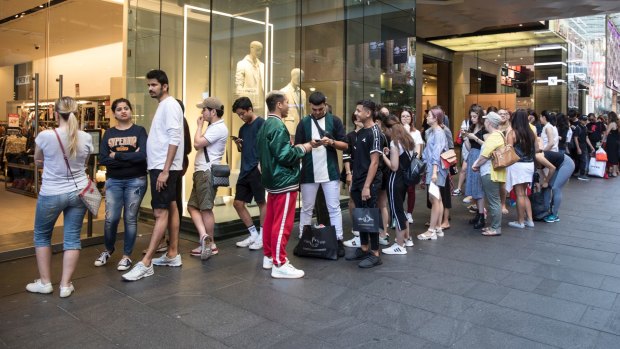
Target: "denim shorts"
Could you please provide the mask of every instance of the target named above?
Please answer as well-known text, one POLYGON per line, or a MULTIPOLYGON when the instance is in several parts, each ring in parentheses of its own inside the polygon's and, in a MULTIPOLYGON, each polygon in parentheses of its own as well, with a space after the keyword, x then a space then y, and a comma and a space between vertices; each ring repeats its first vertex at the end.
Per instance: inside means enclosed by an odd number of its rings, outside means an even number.
POLYGON ((76 250, 81 249, 80 235, 86 210, 86 207, 79 197, 78 191, 49 196, 39 195, 37 201, 34 228, 34 247, 47 247, 51 246, 51 238, 53 229, 56 222, 61 213, 63 213, 64 223, 63 250, 76 250))

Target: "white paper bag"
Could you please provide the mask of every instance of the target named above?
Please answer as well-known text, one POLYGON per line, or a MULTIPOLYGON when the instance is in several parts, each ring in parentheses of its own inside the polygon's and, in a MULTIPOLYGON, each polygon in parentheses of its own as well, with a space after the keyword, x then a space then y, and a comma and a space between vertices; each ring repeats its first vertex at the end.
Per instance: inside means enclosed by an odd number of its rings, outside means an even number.
POLYGON ((590 158, 588 174, 592 176, 603 178, 605 173, 606 166, 606 162, 602 161, 597 161, 596 158, 590 158))

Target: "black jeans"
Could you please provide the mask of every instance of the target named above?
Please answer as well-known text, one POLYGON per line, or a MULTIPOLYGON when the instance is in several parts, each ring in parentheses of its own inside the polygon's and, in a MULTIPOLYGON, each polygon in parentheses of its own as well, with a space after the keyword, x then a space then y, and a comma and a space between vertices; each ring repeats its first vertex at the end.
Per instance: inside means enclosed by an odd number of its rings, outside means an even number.
POLYGON ((579 175, 583 175, 582 176, 586 175, 587 169, 588 168, 589 156, 588 148, 587 144, 580 144, 580 148, 582 152, 581 154, 578 154, 579 162, 579 175))

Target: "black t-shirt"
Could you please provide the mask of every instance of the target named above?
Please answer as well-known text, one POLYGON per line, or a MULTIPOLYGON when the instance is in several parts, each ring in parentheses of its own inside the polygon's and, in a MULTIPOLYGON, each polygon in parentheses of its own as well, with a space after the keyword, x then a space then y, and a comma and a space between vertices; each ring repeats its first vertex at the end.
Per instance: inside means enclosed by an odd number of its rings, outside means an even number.
POLYGON ((587 144, 586 139, 587 141, 587 130, 586 126, 585 126, 580 123, 579 122, 576 126, 575 131, 573 135, 573 137, 577 136, 580 145, 585 145, 587 144))
POLYGON ((253 170, 258 165, 258 155, 257 134, 265 121, 262 117, 258 117, 251 123, 242 125, 239 131, 239 138, 243 139, 241 155, 241 165, 239 178, 242 178, 253 170))
POLYGON ((115 127, 108 129, 105 133, 100 144, 99 163, 106 166, 106 177, 117 179, 128 179, 146 176, 147 170, 146 152, 147 134, 145 128, 134 124, 129 128, 125 130, 120 130, 115 127), (114 159, 110 157, 111 151, 115 153, 114 159))
POLYGON ((598 142, 602 141, 602 135, 606 128, 604 124, 601 122, 590 122, 586 125, 587 129, 588 137, 593 146, 598 142))
MULTIPOLYGON (((481 140, 485 141, 484 140, 483 136, 489 132, 484 128, 482 128, 482 129, 475 133, 475 136, 481 140)), ((470 147, 474 149, 481 149, 481 144, 475 141, 471 140, 470 141, 470 147)))
POLYGON ((546 160, 547 160, 552 164, 554 165, 557 170, 562 164, 564 160, 564 154, 559 152, 549 151, 544 151, 543 153, 546 160))
MULTIPOLYGON (((369 128, 363 128, 358 132, 352 157, 356 160, 353 163, 353 167, 352 190, 357 190, 361 191, 365 182, 371 162, 371 154, 376 152, 377 153, 382 154, 381 141, 381 132, 378 126, 376 124, 369 128)), ((378 169, 372 182, 376 184, 380 183, 382 174, 380 170, 378 169)))

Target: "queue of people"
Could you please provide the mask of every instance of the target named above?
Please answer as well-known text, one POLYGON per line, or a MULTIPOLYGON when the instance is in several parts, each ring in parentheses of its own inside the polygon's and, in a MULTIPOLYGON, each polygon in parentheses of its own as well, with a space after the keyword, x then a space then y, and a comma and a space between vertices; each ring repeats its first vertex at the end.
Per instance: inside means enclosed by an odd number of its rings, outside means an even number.
MULTIPOLYGON (((534 227, 534 216, 528 194, 537 187, 544 192, 545 222, 558 222, 563 188, 576 168, 582 169, 586 147, 593 148, 584 120, 571 126, 567 120, 577 121, 573 112, 567 116, 544 112, 541 117, 522 109, 512 112, 472 105, 458 138, 466 156, 460 165, 447 161, 445 155, 454 149, 454 140, 447 124, 448 118, 439 105, 425 111, 425 132, 417 131, 414 113, 406 108, 397 116, 369 100, 358 101, 352 119, 356 129, 347 135, 342 121, 329 110, 326 96, 317 90, 308 97, 312 112, 301 119, 292 138, 283 120, 287 117, 289 104, 285 93, 273 91, 265 97, 269 114, 266 118, 256 115, 250 98, 241 97, 234 101, 231 109, 243 122, 237 136, 230 137, 242 156, 233 205, 249 234, 235 246, 263 252, 263 268, 270 271, 272 278, 302 278, 305 272, 294 267, 287 257, 287 245, 293 228, 297 194, 301 192, 300 232, 311 223, 319 186, 323 192, 330 222, 334 227, 339 257, 345 257, 345 246, 354 248, 345 259, 358 261, 359 268, 372 268, 382 264, 381 255, 405 255, 414 244, 411 227, 417 185, 405 182, 404 176, 414 159, 422 159, 426 164, 422 185, 426 189, 430 218, 425 232, 416 235, 418 240, 438 240, 450 226, 451 196, 465 194, 473 200, 473 217, 469 222, 485 236, 502 235, 502 218, 508 193, 515 192, 518 219, 507 224, 514 228, 534 227), (384 222, 379 231, 354 231, 352 239, 345 241, 340 204, 341 181, 348 192, 350 213, 355 207, 379 208, 384 222), (505 169, 492 165, 493 153, 507 145, 511 145, 519 159, 505 169), (246 206, 255 201, 259 210, 259 226, 255 224, 246 206), (461 168, 457 188, 452 191, 452 177, 458 172, 456 166, 461 168), (390 245, 389 226, 396 230, 394 242, 390 245), (342 152, 343 170, 338 169, 338 152, 342 152), (570 157, 571 144, 578 157, 570 157)), ((199 245, 189 253, 204 260, 219 253, 214 237, 216 218, 213 211, 217 187, 213 170, 223 162, 230 132, 223 120, 225 107, 217 97, 208 97, 196 106, 200 111, 193 137, 189 135, 182 103, 170 95, 168 76, 162 70, 151 70, 146 76, 149 95, 159 102, 148 135, 146 129, 133 123, 131 102, 123 98, 113 101, 112 108, 117 124, 105 133, 100 145, 99 162, 107 167, 104 236, 104 249, 93 263, 97 267, 105 266, 114 256, 118 225, 122 214, 124 223, 124 247, 115 265, 125 281, 135 281, 155 274, 154 266, 180 267, 183 263, 178 246, 180 216, 179 187, 187 166, 191 146, 196 151, 188 211, 198 233, 199 245), (150 183, 151 204, 155 221, 149 245, 140 261, 134 264, 132 256, 137 234, 138 211, 147 189, 147 175, 150 183)), ((34 236, 39 278, 25 288, 32 293, 52 293, 50 236, 55 222, 62 211, 65 220, 63 269, 59 296, 68 297, 75 291, 70 279, 79 259, 81 227, 86 208, 77 194, 88 180, 84 167, 93 147, 91 136, 77 129, 77 102, 68 96, 56 101, 54 110, 59 122, 58 129, 41 132, 36 140, 35 160, 43 169, 43 183, 37 203, 34 236)), ((599 140, 610 154, 610 177, 618 176, 618 117, 611 113, 599 140)))

